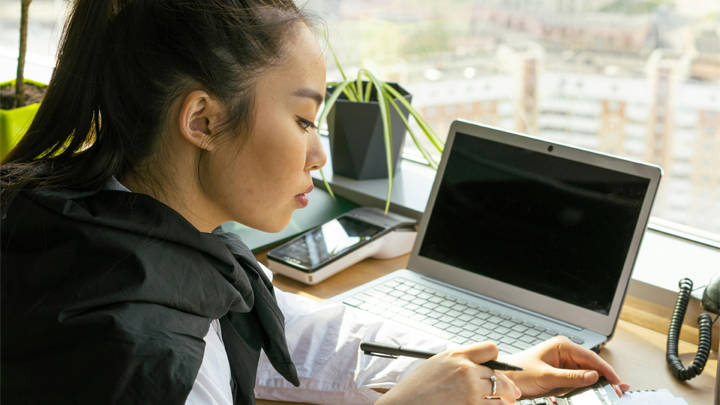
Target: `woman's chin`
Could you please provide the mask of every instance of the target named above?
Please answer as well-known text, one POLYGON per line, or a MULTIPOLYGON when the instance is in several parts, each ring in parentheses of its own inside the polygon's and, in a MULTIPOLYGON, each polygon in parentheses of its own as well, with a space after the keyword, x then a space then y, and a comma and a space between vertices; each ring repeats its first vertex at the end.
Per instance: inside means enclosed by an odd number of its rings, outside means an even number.
POLYGON ((273 223, 263 224, 264 226, 261 228, 255 228, 268 233, 278 233, 286 229, 290 222, 292 217, 292 212, 283 220, 277 221, 273 221, 273 223))

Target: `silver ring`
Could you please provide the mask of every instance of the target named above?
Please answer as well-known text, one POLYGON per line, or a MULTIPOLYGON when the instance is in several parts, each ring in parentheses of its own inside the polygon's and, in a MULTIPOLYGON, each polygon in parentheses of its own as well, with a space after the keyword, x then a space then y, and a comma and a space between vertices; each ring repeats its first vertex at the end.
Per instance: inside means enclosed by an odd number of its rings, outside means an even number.
POLYGON ((484 399, 494 399, 497 391, 497 377, 495 376, 490 376, 488 379, 491 381, 492 385, 492 391, 490 395, 484 397, 484 399))

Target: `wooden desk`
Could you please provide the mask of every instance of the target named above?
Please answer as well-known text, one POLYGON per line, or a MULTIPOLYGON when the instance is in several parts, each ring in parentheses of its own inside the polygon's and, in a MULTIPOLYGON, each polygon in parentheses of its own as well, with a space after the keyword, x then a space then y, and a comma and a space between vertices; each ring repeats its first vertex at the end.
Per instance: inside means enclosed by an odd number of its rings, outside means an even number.
MULTIPOLYGON (((689 405, 709 405, 713 403, 714 388, 717 365, 717 353, 713 352, 702 375, 685 383, 680 383, 673 378, 665 362, 666 335, 633 324, 621 319, 638 319, 638 310, 634 309, 631 316, 622 316, 627 311, 623 309, 615 336, 601 352, 601 356, 612 365, 623 380, 631 385, 631 390, 666 388, 676 396, 685 398, 689 405)), ((296 293, 319 302, 345 291, 380 277, 398 269, 405 268, 409 259, 409 254, 395 259, 387 260, 367 259, 315 286, 308 286, 280 275, 275 275, 273 284, 284 291, 296 293)), ((696 345, 681 341, 679 347, 683 364, 690 364, 697 349, 696 345)), ((283 402, 257 400, 258 405, 283 404, 298 404, 283 402)), ((255 254, 259 261, 267 265, 266 251, 255 254)), ((626 299, 626 306, 634 301, 626 299)))

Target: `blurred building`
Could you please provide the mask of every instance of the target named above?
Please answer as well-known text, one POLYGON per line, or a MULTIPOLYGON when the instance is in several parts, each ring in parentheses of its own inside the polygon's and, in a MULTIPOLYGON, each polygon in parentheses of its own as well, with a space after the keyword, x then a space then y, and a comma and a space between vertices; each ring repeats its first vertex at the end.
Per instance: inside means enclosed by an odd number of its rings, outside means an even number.
POLYGON ((654 213, 664 218, 715 232, 720 232, 720 116, 720 83, 698 82, 689 75, 695 59, 693 54, 662 50, 654 51, 645 62, 645 75, 638 77, 607 74, 592 74, 543 70, 546 54, 535 45, 499 46, 497 54, 500 65, 513 66, 500 74, 475 78, 416 83, 405 86, 413 93, 413 104, 442 139, 446 138, 451 121, 462 118, 624 157, 656 164, 665 170, 654 213))
POLYGON ((697 56, 693 62, 690 75, 694 78, 704 81, 720 81, 720 28, 712 24, 708 24, 697 27, 697 31, 693 38, 694 51, 696 52, 697 56))
MULTIPOLYGON (((487 7, 480 5, 474 9, 475 20, 479 24, 493 24, 510 30, 525 32, 540 40, 559 43, 568 48, 575 49, 632 53, 647 50, 647 41, 653 41, 654 21, 650 15, 629 15, 609 13, 595 13, 559 14, 544 7, 536 9, 528 8, 500 7, 487 7)), ((557 4, 565 4, 559 0, 557 4)))

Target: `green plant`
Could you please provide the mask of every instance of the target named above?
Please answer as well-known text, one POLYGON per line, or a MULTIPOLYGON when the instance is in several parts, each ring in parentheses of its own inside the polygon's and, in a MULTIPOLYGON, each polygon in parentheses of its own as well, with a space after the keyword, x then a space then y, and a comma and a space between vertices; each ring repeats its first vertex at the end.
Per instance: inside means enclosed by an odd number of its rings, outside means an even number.
MULTIPOLYGON (((366 69, 360 69, 355 80, 348 79, 345 74, 330 44, 326 41, 336 64, 343 78, 343 82, 328 82, 326 86, 334 88, 332 94, 326 99, 324 107, 319 115, 318 124, 326 118, 340 94, 344 94, 350 102, 370 102, 371 89, 374 87, 383 125, 383 133, 388 171, 388 191, 385 209, 385 215, 389 210, 393 186, 392 136, 390 122, 390 106, 396 109, 413 141, 431 167, 437 171, 438 164, 419 140, 395 100, 396 97, 415 119, 422 131, 441 154, 445 145, 421 116, 398 91, 386 83, 377 79, 375 75, 366 69), (363 77, 367 78, 367 85, 363 88, 362 81, 363 77)), ((321 168, 320 172, 326 188, 334 200, 334 195, 321 168)))

